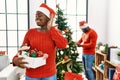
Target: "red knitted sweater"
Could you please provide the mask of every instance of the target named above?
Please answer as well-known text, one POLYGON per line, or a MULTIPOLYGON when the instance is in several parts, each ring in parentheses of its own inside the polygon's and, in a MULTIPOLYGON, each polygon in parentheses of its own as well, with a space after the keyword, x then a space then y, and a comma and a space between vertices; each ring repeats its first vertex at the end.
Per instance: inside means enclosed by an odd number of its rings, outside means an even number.
POLYGON ((56 61, 55 63, 56 55, 56 48, 65 48, 67 44, 67 39, 63 37, 63 36, 59 30, 54 27, 52 27, 49 31, 45 32, 39 32, 38 33, 37 28, 30 29, 26 34, 24 39, 23 44, 27 44, 26 43, 30 46, 31 51, 33 49, 37 49, 38 51, 42 51, 43 53, 47 53, 48 55, 47 62, 46 60, 46 65, 40 67, 35 69, 29 68, 31 69, 26 69, 26 75, 33 78, 42 78, 51 76, 55 74, 56 74, 56 61))
POLYGON ((78 42, 78 44, 84 43, 82 45, 83 49, 83 53, 86 54, 95 54, 96 45, 97 39, 98 38, 97 34, 94 30, 90 28, 90 29, 87 33, 83 33, 82 36, 82 37, 78 42))

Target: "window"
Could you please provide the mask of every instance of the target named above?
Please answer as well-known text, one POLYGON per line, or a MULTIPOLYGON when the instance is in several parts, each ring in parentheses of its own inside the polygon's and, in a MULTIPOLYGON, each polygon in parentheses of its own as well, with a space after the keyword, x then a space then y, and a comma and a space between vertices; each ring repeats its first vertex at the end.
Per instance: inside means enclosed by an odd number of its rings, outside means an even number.
POLYGON ((79 39, 81 36, 81 31, 79 27, 79 21, 83 20, 87 21, 87 0, 57 0, 57 4, 59 4, 60 8, 63 9, 65 16, 68 20, 67 23, 68 21, 68 25, 70 25, 71 30, 72 28, 73 34, 72 36, 74 41, 80 40, 79 39))
POLYGON ((12 60, 13 56, 17 53, 18 49, 21 45, 25 34, 29 27, 27 26, 29 26, 28 21, 29 23, 28 18, 28 14, 29 16, 28 12, 29 8, 28 10, 29 7, 28 6, 29 0, 0 0, 0 37, 1 35, 0 40, 0 51, 6 51, 6 52, 8 55, 10 59, 10 61, 12 60))

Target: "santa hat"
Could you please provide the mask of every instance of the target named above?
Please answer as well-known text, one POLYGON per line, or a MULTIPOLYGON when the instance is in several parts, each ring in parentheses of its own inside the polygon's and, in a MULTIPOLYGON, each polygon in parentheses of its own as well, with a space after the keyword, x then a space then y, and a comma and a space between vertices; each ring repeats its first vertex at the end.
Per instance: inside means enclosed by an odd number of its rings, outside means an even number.
POLYGON ((83 29, 87 28, 88 26, 87 22, 85 21, 80 21, 79 24, 80 28, 83 29))
POLYGON ((38 11, 42 12, 43 13, 44 13, 49 19, 51 15, 55 16, 55 11, 44 3, 43 2, 37 10, 38 11))

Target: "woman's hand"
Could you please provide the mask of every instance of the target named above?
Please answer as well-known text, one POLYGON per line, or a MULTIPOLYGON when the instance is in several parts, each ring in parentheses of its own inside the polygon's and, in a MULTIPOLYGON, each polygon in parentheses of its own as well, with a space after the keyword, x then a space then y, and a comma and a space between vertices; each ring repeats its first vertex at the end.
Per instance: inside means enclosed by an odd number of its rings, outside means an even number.
POLYGON ((19 67, 22 68, 28 68, 28 67, 24 65, 29 63, 22 60, 24 60, 24 57, 16 57, 13 59, 13 63, 16 64, 14 65, 19 67))
POLYGON ((54 17, 54 16, 55 15, 51 14, 50 19, 47 24, 48 31, 52 26, 54 17))

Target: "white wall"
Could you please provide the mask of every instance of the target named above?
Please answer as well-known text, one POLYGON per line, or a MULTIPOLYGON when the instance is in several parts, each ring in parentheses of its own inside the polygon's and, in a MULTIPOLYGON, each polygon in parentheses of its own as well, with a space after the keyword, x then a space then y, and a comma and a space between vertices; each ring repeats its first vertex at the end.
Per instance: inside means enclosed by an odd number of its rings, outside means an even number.
POLYGON ((108 24, 109 28, 108 35, 108 40, 111 45, 118 45, 116 46, 120 47, 120 28, 119 30, 120 24, 120 19, 119 21, 120 17, 120 0, 110 0, 109 9, 109 16, 108 20, 109 18, 108 22, 109 20, 108 24))
POLYGON ((119 25, 120 21, 119 23, 120 15, 120 0, 89 0, 89 6, 88 10, 89 8, 88 15, 88 23, 92 25, 92 26, 98 33, 98 42, 108 43, 110 45, 114 45, 119 47, 120 45, 120 33, 119 29, 120 23, 119 25))
POLYGON ((91 26, 93 28, 97 31, 98 35, 98 42, 102 42, 105 43, 107 42, 107 36, 108 34, 106 28, 107 30, 108 25, 107 23, 108 23, 107 19, 108 15, 107 16, 108 4, 108 0, 89 0, 88 3, 88 22, 91 26))

